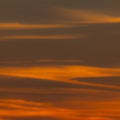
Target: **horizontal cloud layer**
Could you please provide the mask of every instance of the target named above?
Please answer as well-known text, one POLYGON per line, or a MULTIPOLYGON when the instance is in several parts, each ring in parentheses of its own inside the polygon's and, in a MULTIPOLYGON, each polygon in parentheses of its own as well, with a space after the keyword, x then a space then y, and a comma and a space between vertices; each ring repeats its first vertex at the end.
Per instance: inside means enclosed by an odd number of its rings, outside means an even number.
POLYGON ((99 68, 95 67, 79 66, 66 66, 50 67, 44 67, 40 66, 42 67, 37 67, 21 68, 1 68, 0 71, 0 75, 12 76, 21 77, 31 78, 44 79, 58 81, 70 83, 76 84, 80 84, 90 86, 104 87, 107 88, 120 89, 119 87, 110 85, 98 84, 91 83, 87 82, 82 82, 74 80, 71 79, 78 78, 79 76, 79 78, 96 77, 103 77, 116 76, 120 76, 120 69, 118 68, 99 68))
POLYGON ((74 36, 70 35, 62 35, 64 36, 60 35, 48 36, 34 36, 30 35, 32 36, 28 35, 29 36, 25 35, 27 36, 4 36, 0 37, 0 40, 11 40, 24 39, 30 39, 28 40, 32 39, 34 40, 37 39, 41 40, 40 39, 42 40, 47 39, 57 40, 61 39, 60 40, 64 39, 62 40, 69 39, 73 39, 84 38, 84 36, 80 36, 79 34, 79 36, 75 35, 74 36))
POLYGON ((1 0, 0 3, 0 120, 120 120, 120 80, 120 76, 120 33, 119 31, 120 27, 120 1, 118 0, 45 0, 1 0))
POLYGON ((69 27, 67 28, 74 26, 71 24, 29 24, 15 23, 0 23, 0 29, 4 29, 2 30, 7 29, 44 29, 57 28, 66 28, 69 27))
MULTIPOLYGON (((27 101, 20 99, 21 100, 9 99, 2 99, 4 100, 0 100, 0 107, 2 107, 2 109, 0 109, 0 116, 3 117, 14 117, 12 118, 21 117, 36 117, 34 116, 41 117, 48 117, 59 118, 61 120, 63 119, 70 120, 68 119, 75 120, 81 119, 86 120, 100 120, 113 120, 108 117, 113 117, 116 112, 119 110, 115 109, 117 110, 112 109, 114 108, 113 105, 117 106, 118 104, 119 106, 119 102, 115 101, 103 102, 96 103, 92 102, 92 103, 85 102, 79 101, 80 105, 85 105, 91 107, 87 110, 86 110, 78 109, 80 110, 74 109, 69 109, 63 106, 64 107, 55 107, 54 104, 47 103, 35 102, 27 101), (96 106, 98 107, 97 109, 93 109, 94 107, 92 106, 96 106), (106 107, 105 109, 102 108, 101 105, 106 107), (112 114, 109 116, 110 112, 112 114), (109 105, 109 108, 106 108, 108 107, 109 105), (102 110, 103 113, 101 113, 102 110), (101 114, 99 114, 100 111, 101 114), (11 109, 10 111, 8 110, 11 109), (91 114, 94 113, 93 115, 91 114)), ((119 114, 118 113, 115 115, 119 117, 119 114)), ((73 101, 73 103, 74 105, 75 101, 73 101)), ((69 104, 69 102, 67 103, 68 104, 69 104)), ((70 102, 71 103, 72 105, 72 102, 70 102)), ((77 102, 76 103, 77 105, 77 102)))

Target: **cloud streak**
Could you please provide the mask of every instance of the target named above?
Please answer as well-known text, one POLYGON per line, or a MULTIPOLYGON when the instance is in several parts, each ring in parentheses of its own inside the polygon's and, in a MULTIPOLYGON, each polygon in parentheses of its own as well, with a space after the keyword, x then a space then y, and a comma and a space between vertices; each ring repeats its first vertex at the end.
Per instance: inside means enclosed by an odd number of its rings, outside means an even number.
POLYGON ((119 53, 120 49, 119 44, 120 33, 119 35, 120 17, 119 13, 120 9, 118 0, 67 0, 34 0, 1 0, 0 3, 0 120, 59 120, 120 120, 120 114, 120 61, 119 53))
POLYGON ((40 117, 45 117, 47 116, 56 118, 65 119, 69 119, 71 116, 72 120, 73 118, 77 118, 75 116, 75 111, 65 108, 57 108, 53 105, 48 103, 30 102, 31 101, 17 100, 0 100, 0 102, 3 104, 0 104, 0 106, 4 107, 4 109, 0 109, 0 116, 3 117, 34 117, 32 116, 37 117, 35 116, 40 117), (10 111, 5 109, 5 108, 9 108, 11 109, 10 111))
MULTIPOLYGON (((87 102, 83 102, 82 100, 80 106, 81 104, 91 107, 87 110, 78 109, 74 109, 66 108, 63 104, 62 107, 55 107, 55 105, 50 103, 40 102, 36 102, 28 101, 20 99, 16 100, 17 99, 3 99, 1 100, 0 101, 0 107, 2 107, 2 109, 0 109, 0 117, 14 117, 12 118, 19 117, 46 117, 46 116, 50 117, 59 118, 61 120, 65 119, 67 120, 71 119, 72 120, 81 120, 79 119, 86 120, 90 120, 90 118, 101 118, 100 120, 105 119, 105 120, 109 120, 109 117, 104 117, 106 116, 110 116, 110 117, 114 116, 114 112, 115 113, 119 110, 114 110, 112 105, 110 104, 113 103, 115 104, 113 105, 119 105, 119 103, 115 101, 111 101, 107 103, 107 104, 101 101, 99 104, 94 103, 94 102, 91 103, 87 102), (103 105, 107 106, 106 107, 103 111, 103 109, 104 108, 99 106, 103 105), (96 106, 97 105, 97 110, 96 108, 94 111, 93 106, 96 106), (109 108, 107 108, 108 104, 109 106, 109 108), (98 114, 102 112, 104 113, 100 114, 98 114), (107 115, 110 114, 111 112, 111 115, 107 115), (12 110, 9 110, 10 109, 12 110)), ((117 112, 116 116, 120 117, 118 113, 117 112)), ((72 102, 74 103, 75 101, 71 101, 70 103, 72 104, 72 102)), ((95 119, 91 119, 93 120, 95 119)), ((80 104, 80 101, 79 102, 80 104)))
POLYGON ((54 36, 51 35, 47 36, 49 35, 43 36, 39 36, 27 35, 29 36, 26 35, 24 36, 4 36, 0 37, 0 40, 11 40, 24 39, 40 39, 38 40, 43 39, 41 40, 46 39, 50 39, 54 40, 63 39, 74 39, 85 38, 85 37, 81 35, 82 36, 78 35, 79 36, 75 35, 52 35, 54 36))
POLYGON ((30 24, 16 23, 0 23, 0 29, 4 30, 5 29, 9 29, 7 30, 11 29, 9 30, 14 29, 19 29, 17 30, 22 29, 48 29, 61 28, 68 28, 74 26, 70 24, 30 24))
POLYGON ((74 9, 64 8, 60 8, 61 14, 63 14, 71 20, 71 23, 84 24, 89 24, 104 23, 120 23, 120 17, 114 17, 110 15, 102 13, 94 12, 96 11, 87 10, 83 10, 77 9, 79 10, 74 9))
POLYGON ((116 89, 120 90, 120 87, 118 86, 110 85, 106 85, 102 84, 92 83, 74 80, 76 78, 81 78, 104 77, 120 76, 120 69, 118 68, 102 68, 82 66, 68 66, 50 67, 46 67, 42 66, 40 67, 26 67, 6 68, 0 68, 0 75, 11 76, 27 78, 45 79, 48 80, 64 82, 68 83, 84 85, 89 86, 101 87, 108 88, 116 89))

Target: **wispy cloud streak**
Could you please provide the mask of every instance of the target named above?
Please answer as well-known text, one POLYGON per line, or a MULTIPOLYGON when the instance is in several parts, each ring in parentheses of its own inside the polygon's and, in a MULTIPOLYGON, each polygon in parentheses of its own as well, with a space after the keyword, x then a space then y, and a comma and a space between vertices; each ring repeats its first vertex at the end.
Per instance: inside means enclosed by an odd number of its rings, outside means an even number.
POLYGON ((96 23, 94 24, 99 23, 120 23, 120 17, 115 17, 107 14, 101 13, 99 13, 95 11, 88 10, 84 10, 78 9, 79 10, 74 9, 62 8, 60 8, 61 14, 63 14, 71 20, 71 23, 87 24, 91 24, 89 23, 93 24, 96 23))
POLYGON ((41 40, 46 39, 53 39, 51 40, 55 39, 53 40, 64 39, 74 39, 85 38, 85 37, 81 35, 82 36, 78 35, 56 35, 52 36, 52 35, 47 36, 49 35, 43 36, 39 36, 27 35, 29 36, 26 35, 24 36, 4 36, 0 37, 0 40, 11 40, 24 39, 43 39, 41 40))
POLYGON ((51 29, 54 28, 52 29, 57 28, 66 28, 73 27, 73 25, 71 24, 30 24, 16 23, 0 23, 0 29, 11 29, 9 30, 14 29, 51 29))
POLYGON ((99 68, 95 67, 79 66, 68 66, 50 67, 44 67, 40 66, 42 67, 38 67, 20 68, 1 68, 0 71, 0 75, 12 76, 19 77, 32 78, 43 79, 57 81, 69 83, 76 84, 91 86, 103 87, 107 88, 120 89, 120 87, 119 86, 109 85, 99 84, 95 83, 83 82, 75 80, 72 79, 79 78, 97 77, 105 77, 120 76, 120 69, 118 68, 99 68))

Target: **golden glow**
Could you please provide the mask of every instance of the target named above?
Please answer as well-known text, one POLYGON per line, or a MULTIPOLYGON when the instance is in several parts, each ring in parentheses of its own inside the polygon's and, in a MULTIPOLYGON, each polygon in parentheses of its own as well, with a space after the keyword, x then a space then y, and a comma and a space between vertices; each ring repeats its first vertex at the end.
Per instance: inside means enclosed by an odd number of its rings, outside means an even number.
POLYGON ((0 2, 0 120, 44 120, 42 119, 51 120, 120 120, 120 66, 119 55, 120 46, 119 48, 120 30, 119 32, 120 23, 119 6, 115 0, 97 0, 36 0, 38 1, 30 0, 17 0, 4 0, 0 2), (98 66, 110 66, 107 68, 98 66))
MULTIPOLYGON (((114 110, 114 106, 112 106, 112 103, 115 103, 116 106, 119 106, 120 104, 120 102, 113 101, 105 102, 100 101, 99 103, 95 103, 94 100, 91 104, 91 102, 87 102, 79 101, 79 105, 85 105, 90 107, 86 110, 82 109, 74 109, 66 108, 63 104, 62 106, 64 107, 58 107, 56 108, 54 104, 38 102, 27 101, 23 100, 7 99, 4 99, 0 100, 0 107, 2 107, 2 109, 0 109, 0 117, 5 117, 3 116, 12 117, 22 117, 41 116, 45 116, 52 117, 56 118, 70 120, 68 119, 75 120, 80 120, 78 119, 87 120, 91 120, 92 117, 92 120, 99 120, 99 118, 101 118, 100 120, 110 120, 109 117, 104 117, 109 115, 110 114, 112 118, 115 114, 118 117, 120 117, 119 113, 119 109, 114 110), (10 111, 4 108, 8 108, 11 109, 10 111)), ((77 103, 74 101, 68 101, 68 103, 66 102, 65 104, 71 103, 77 103)))
POLYGON ((73 111, 65 108, 56 108, 54 105, 46 103, 31 102, 27 101, 19 100, 0 100, 1 104, 0 105, 1 106, 3 107, 4 105, 4 108, 6 107, 11 108, 11 111, 10 109, 10 111, 5 109, 1 109, 3 110, 0 110, 0 116, 3 117, 5 116, 10 117, 23 117, 27 116, 25 117, 36 116, 48 116, 58 118, 70 118, 70 116, 72 117, 74 116, 73 113, 74 115, 73 111), (13 110, 12 108, 14 108, 13 110), (64 114, 65 113, 67 114, 64 114))
POLYGON ((79 10, 71 9, 63 8, 59 8, 59 12, 60 11, 62 15, 63 13, 65 17, 66 16, 70 21, 68 22, 75 23, 79 23, 84 24, 93 23, 91 24, 96 23, 120 23, 120 17, 114 17, 103 13, 99 13, 92 11, 88 10, 90 11, 86 10, 79 10))
POLYGON ((112 85, 96 84, 95 83, 83 82, 75 80, 73 79, 77 78, 81 78, 98 77, 105 77, 116 76, 120 76, 120 68, 101 68, 97 67, 79 66, 69 66, 47 67, 42 66, 40 67, 29 67, 11 68, 0 68, 0 75, 12 76, 19 77, 42 79, 50 80, 54 81, 67 82, 65 83, 80 84, 90 86, 104 87, 107 88, 120 89, 120 87, 112 85))
POLYGON ((63 28, 72 27, 72 25, 68 24, 29 24, 15 23, 0 23, 0 29, 44 29, 57 28, 63 28))

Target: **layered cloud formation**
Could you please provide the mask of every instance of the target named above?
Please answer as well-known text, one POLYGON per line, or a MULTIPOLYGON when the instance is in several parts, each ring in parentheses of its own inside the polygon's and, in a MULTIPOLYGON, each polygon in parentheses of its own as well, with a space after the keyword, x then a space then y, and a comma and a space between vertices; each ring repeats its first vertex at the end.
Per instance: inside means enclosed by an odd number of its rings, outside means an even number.
POLYGON ((22 1, 14 0, 1 0, 0 3, 0 120, 119 120, 120 118, 120 77, 120 30, 120 18, 119 11, 120 1, 118 0, 66 0, 20 0, 22 1))

